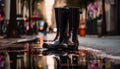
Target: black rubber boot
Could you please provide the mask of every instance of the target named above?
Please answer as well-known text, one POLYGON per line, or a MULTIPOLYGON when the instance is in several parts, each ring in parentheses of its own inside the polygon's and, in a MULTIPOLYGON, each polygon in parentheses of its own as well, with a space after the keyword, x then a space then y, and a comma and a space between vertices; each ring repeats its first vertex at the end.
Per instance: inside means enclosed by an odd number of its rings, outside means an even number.
POLYGON ((65 8, 55 8, 56 18, 57 28, 58 30, 57 35, 59 35, 56 39, 55 37, 55 41, 49 43, 45 43, 43 44, 43 48, 61 48, 59 47, 62 42, 66 40, 63 39, 65 39, 67 35, 66 31, 67 33, 67 24, 68 14, 68 10, 65 8), (59 37, 59 38, 58 39, 58 37, 59 37))
POLYGON ((48 48, 50 44, 51 46, 52 44, 55 45, 53 44, 58 45, 59 44, 59 40, 60 34, 59 36, 60 30, 60 23, 61 11, 62 11, 61 8, 55 8, 55 14, 56 22, 57 32, 55 37, 53 41, 51 42, 44 42, 43 46, 44 48, 48 48))
POLYGON ((79 43, 78 38, 78 33, 80 20, 80 8, 76 7, 70 7, 69 10, 69 37, 68 44, 68 48, 74 50, 78 50, 79 43))

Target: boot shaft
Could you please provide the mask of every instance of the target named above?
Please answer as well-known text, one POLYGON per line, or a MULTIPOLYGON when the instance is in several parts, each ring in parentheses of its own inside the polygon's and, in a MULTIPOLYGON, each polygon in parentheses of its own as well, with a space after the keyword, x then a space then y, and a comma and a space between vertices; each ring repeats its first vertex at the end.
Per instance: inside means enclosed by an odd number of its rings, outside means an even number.
POLYGON ((55 41, 59 39, 60 26, 60 15, 61 9, 59 8, 55 8, 55 16, 56 20, 55 18, 56 21, 57 33, 53 41, 55 41))
POLYGON ((55 8, 55 14, 56 22, 57 30, 59 31, 60 20, 61 14, 61 10, 62 12, 61 8, 55 8))
MULTIPOLYGON (((61 22, 64 22, 61 20, 66 19, 67 16, 68 16, 68 13, 67 12, 69 11, 66 8, 55 8, 55 18, 56 18, 56 24, 57 26, 60 26, 61 22)), ((65 21, 66 21, 66 20, 65 21)))
POLYGON ((77 36, 78 32, 79 23, 80 17, 80 8, 76 7, 66 7, 64 8, 55 8, 56 20, 56 21, 58 24, 59 25, 58 30, 60 34, 60 41, 61 43, 64 39, 68 40, 65 38, 69 37, 66 35, 69 34, 69 36, 72 36, 72 39, 74 42, 78 42, 77 36), (69 27, 69 31, 67 30, 69 27), (71 34, 72 32, 72 35, 71 34))
POLYGON ((57 34, 54 40, 54 41, 58 39, 59 39, 60 32, 64 33, 63 29, 66 30, 64 28, 66 27, 66 23, 68 22, 66 22, 68 14, 67 16, 67 9, 65 8, 55 8, 55 12, 56 24, 57 30, 57 34))
POLYGON ((59 27, 60 29, 64 27, 61 27, 62 26, 64 25, 62 24, 66 22, 67 24, 66 20, 67 22, 67 17, 68 17, 67 13, 67 9, 65 8, 55 8, 56 21, 56 22, 60 27, 59 27))
MULTIPOLYGON (((78 38, 77 37, 79 27, 80 19, 80 8, 76 7, 70 7, 69 10, 69 31, 72 32, 72 41, 74 42, 78 42, 78 38)), ((71 34, 71 33, 70 32, 70 34, 71 34)))
MULTIPOLYGON (((76 8, 70 7, 69 10, 69 22, 72 23, 74 22, 75 24, 79 24, 78 23, 80 19, 80 8, 74 7, 76 8)), ((73 23, 73 25, 74 25, 74 24, 73 23)))
POLYGON ((64 8, 61 8, 62 12, 61 10, 60 23, 60 40, 59 38, 60 42, 60 43, 65 41, 65 40, 67 37, 67 29, 68 17, 68 9, 64 8))

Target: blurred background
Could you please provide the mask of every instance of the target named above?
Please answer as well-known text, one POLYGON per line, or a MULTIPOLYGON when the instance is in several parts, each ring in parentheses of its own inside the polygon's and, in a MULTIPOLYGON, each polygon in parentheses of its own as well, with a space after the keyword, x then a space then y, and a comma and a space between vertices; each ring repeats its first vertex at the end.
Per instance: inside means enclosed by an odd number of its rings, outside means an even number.
POLYGON ((2 35, 7 34, 10 38, 10 34, 21 34, 19 35, 28 34, 37 34, 38 32, 39 31, 44 29, 40 29, 40 24, 45 23, 47 28, 43 30, 46 30, 46 32, 56 32, 57 30, 56 28, 54 8, 57 7, 72 6, 76 7, 80 7, 82 11, 82 13, 80 16, 79 33, 77 33, 81 36, 90 35, 96 35, 100 36, 107 35, 120 35, 120 25, 119 21, 120 19, 120 15, 119 8, 120 10, 119 0, 82 0, 45 0, 0 0, 0 34, 2 35), (21 32, 14 32, 14 33, 11 31, 15 31, 15 29, 19 30, 21 32), (15 26, 17 25, 18 27, 15 26), (14 14, 15 13, 17 14, 14 14))

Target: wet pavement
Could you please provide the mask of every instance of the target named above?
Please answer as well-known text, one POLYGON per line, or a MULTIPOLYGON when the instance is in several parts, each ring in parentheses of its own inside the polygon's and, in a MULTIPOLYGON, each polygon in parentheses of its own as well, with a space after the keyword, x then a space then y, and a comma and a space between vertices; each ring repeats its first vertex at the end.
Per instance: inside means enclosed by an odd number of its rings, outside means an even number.
MULTIPOLYGON (((103 36, 100 38, 96 35, 87 35, 84 37, 82 37, 78 35, 79 43, 79 49, 85 49, 86 50, 100 52, 98 53, 99 55, 100 56, 108 58, 120 60, 120 36, 103 36)), ((55 34, 53 33, 51 33, 47 35, 48 39, 52 40, 54 38, 55 34), (49 37, 52 36, 54 37, 49 37)))
MULTIPOLYGON (((96 35, 87 35, 84 37, 82 37, 78 35, 79 43, 79 45, 80 49, 81 47, 94 49, 95 50, 99 50, 107 54, 114 56, 120 56, 120 36, 104 36, 100 38, 96 35)), ((47 35, 47 37, 49 40, 53 40, 54 36, 55 38, 55 33, 51 33, 47 35), (50 37, 51 36, 53 37, 50 37)))
MULTIPOLYGON (((25 50, 19 51, 18 51, 10 50, 12 51, 4 50, 4 53, 3 52, 2 51, 0 55, 3 57, 0 57, 0 64, 1 66, 2 64, 1 69, 9 69, 9 66, 13 65, 15 68, 16 69, 120 69, 120 65, 119 60, 113 60, 109 58, 99 56, 98 53, 101 53, 97 51, 94 51, 83 49, 82 48, 77 51, 71 51, 65 50, 67 51, 63 50, 65 51, 57 50, 50 50, 44 49, 39 47, 39 44, 34 43, 28 44, 30 43, 26 43, 24 44, 20 44, 22 45, 20 46, 25 45, 23 46, 25 50), (17 60, 15 62, 13 59, 7 58, 11 56, 12 56, 13 56, 13 58, 17 60), (5 53, 5 52, 8 53, 7 56, 5 53), (7 66, 8 66, 8 68, 4 68, 7 66), (1 60, 3 58, 5 59, 1 60), (5 54, 4 56, 3 54, 4 54, 5 54), (15 56, 16 54, 16 58, 15 56), (28 49, 29 48, 31 49, 28 49)), ((19 44, 18 44, 19 46, 21 45, 19 44)), ((21 50, 20 48, 19 50, 21 50)))
MULTIPOLYGON (((17 41, 19 40, 14 39, 10 41, 2 40, 0 42, 1 42, 0 45, 0 69, 120 69, 120 58, 116 56, 115 57, 111 55, 107 54, 104 51, 91 48, 89 48, 86 46, 79 46, 79 50, 78 51, 62 50, 49 50, 41 48, 39 42, 32 42, 33 41, 29 40, 30 42, 23 42, 22 44, 20 39, 19 41, 20 43, 11 44, 17 41)), ((88 43, 92 43, 91 41, 94 41, 92 40, 88 39, 90 42, 86 42, 91 46, 91 45, 93 45, 88 43)), ((81 37, 79 38, 83 39, 83 44, 86 39, 81 37)), ((25 41, 23 38, 22 41, 25 41)), ((103 44, 100 45, 103 46, 103 44)), ((94 42, 93 43, 94 44, 94 42)), ((97 42, 95 44, 96 44, 97 42)))
POLYGON ((91 48, 95 49, 100 50, 110 55, 116 56, 120 56, 120 36, 107 36, 109 37, 105 36, 107 37, 96 38, 98 37, 79 37, 79 42, 80 46, 91 48))

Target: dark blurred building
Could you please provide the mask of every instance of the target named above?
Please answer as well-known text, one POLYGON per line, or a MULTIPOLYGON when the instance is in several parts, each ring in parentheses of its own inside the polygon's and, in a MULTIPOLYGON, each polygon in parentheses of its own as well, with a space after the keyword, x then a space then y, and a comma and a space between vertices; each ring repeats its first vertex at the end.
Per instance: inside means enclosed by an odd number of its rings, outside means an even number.
POLYGON ((4 1, 2 0, 0 0, 0 9, 4 7, 4 1))
MULTIPOLYGON (((105 13, 106 19, 105 17, 106 23, 105 21, 106 25, 107 26, 103 26, 107 29, 102 29, 102 32, 104 30, 107 32, 103 35, 120 35, 120 0, 105 0, 105 13)), ((88 20, 87 27, 87 34, 93 34, 91 35, 95 34, 98 34, 98 29, 97 31, 98 28, 96 27, 98 27, 96 19, 95 19, 91 21, 88 20)), ((97 0, 101 2, 101 4, 103 4, 102 1, 103 0, 97 0)), ((102 24, 105 22, 100 23, 102 24)), ((102 25, 101 27, 103 27, 102 25)))
POLYGON ((120 36, 120 0, 116 0, 116 7, 117 9, 116 10, 117 14, 116 12, 117 17, 116 15, 117 19, 116 18, 117 23, 116 27, 117 29, 117 34, 119 34, 120 36))
POLYGON ((107 28, 107 34, 112 35, 120 35, 120 0, 106 0, 106 4, 107 2, 110 6, 110 10, 107 12, 106 13, 106 18, 107 26, 106 24, 107 28))
POLYGON ((2 26, 3 28, 4 19, 5 15, 3 10, 4 6, 4 4, 3 0, 0 0, 0 35, 3 35, 3 31, 2 26))

